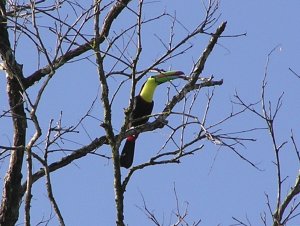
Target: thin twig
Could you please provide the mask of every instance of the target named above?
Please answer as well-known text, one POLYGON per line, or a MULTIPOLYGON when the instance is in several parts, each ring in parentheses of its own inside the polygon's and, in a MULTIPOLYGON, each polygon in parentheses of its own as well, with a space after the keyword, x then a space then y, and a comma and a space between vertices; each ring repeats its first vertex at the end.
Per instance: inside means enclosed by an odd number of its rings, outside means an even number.
POLYGON ((48 165, 48 149, 51 144, 50 137, 51 136, 52 124, 53 120, 51 120, 49 124, 49 128, 48 130, 46 143, 45 148, 44 158, 42 162, 43 166, 44 166, 44 170, 46 178, 46 185, 48 196, 49 199, 57 216, 61 226, 65 226, 64 220, 60 210, 56 201, 53 194, 52 186, 49 168, 48 165))

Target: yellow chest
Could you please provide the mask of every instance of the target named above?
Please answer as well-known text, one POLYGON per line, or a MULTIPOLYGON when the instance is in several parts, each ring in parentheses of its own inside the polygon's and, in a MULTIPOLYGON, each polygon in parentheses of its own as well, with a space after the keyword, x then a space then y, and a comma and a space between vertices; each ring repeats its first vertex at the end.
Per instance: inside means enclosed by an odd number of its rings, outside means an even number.
POLYGON ((148 102, 152 102, 153 101, 153 97, 155 89, 156 89, 157 85, 155 81, 155 79, 149 78, 142 89, 140 93, 140 95, 143 99, 144 100, 148 102))

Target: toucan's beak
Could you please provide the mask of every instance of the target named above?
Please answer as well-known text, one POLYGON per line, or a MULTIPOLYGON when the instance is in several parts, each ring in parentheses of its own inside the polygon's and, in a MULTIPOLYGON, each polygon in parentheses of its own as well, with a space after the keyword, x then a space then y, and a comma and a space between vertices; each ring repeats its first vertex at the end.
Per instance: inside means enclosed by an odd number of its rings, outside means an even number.
POLYGON ((155 82, 159 85, 168 81, 176 79, 181 78, 186 80, 187 78, 182 71, 169 71, 165 72, 160 72, 159 74, 152 76, 151 77, 155 79, 155 82))

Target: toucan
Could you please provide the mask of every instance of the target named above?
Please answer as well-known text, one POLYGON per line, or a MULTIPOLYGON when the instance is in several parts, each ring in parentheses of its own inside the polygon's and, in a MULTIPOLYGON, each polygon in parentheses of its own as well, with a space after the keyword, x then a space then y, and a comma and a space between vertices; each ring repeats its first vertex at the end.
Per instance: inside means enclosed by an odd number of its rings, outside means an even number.
MULTIPOLYGON (((149 117, 144 116, 150 116, 154 105, 153 97, 156 87, 168 81, 180 78, 186 79, 182 71, 168 71, 166 72, 160 72, 157 74, 148 78, 146 82, 143 85, 139 94, 134 99, 134 103, 129 127, 135 127, 144 124, 148 121, 149 117)), ((127 137, 126 141, 120 156, 120 166, 123 167, 128 168, 132 166, 134 156, 135 142, 138 136, 139 135, 132 135, 127 137)))

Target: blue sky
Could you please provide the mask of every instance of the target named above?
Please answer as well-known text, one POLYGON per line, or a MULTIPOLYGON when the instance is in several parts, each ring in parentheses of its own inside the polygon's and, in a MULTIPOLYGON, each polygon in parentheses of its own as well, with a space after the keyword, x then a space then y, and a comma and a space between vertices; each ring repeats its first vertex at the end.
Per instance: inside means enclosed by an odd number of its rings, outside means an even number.
MULTIPOLYGON (((279 143, 288 140, 286 147, 282 153, 282 168, 283 176, 289 176, 283 187, 283 195, 294 184, 299 165, 289 137, 292 128, 296 139, 300 138, 298 117, 300 109, 298 98, 300 80, 289 71, 289 67, 300 74, 299 60, 300 54, 299 8, 300 2, 296 0, 287 1, 223 0, 217 13, 221 16, 211 32, 223 21, 228 21, 224 35, 233 36, 247 32, 247 36, 233 37, 225 37, 220 40, 208 60, 203 75, 214 75, 216 79, 224 79, 224 84, 214 89, 215 93, 208 118, 208 123, 213 124, 230 114, 235 91, 248 103, 258 102, 261 94, 261 86, 268 53, 277 46, 270 58, 268 74, 267 97, 274 102, 284 92, 283 106, 279 113, 275 127, 279 143)), ((269 195, 272 209, 275 205, 276 195, 276 171, 273 163, 274 155, 270 138, 266 130, 257 130, 244 136, 257 139, 257 142, 245 142, 245 147, 239 146, 238 151, 253 162, 258 164, 260 171, 252 167, 230 150, 207 142, 199 143, 205 145, 201 151, 190 157, 183 159, 181 164, 150 167, 138 172, 132 177, 125 194, 125 222, 129 225, 153 225, 142 211, 144 199, 148 207, 165 226, 176 222, 174 215, 176 209, 174 186, 177 192, 180 209, 183 213, 188 202, 188 215, 187 219, 190 223, 202 219, 201 225, 219 225, 226 226, 235 223, 232 216, 244 221, 248 218, 252 225, 262 225, 259 214, 266 212, 270 223, 270 216, 266 202, 265 192, 269 195)), ((54 193, 67 225, 115 225, 115 216, 112 165, 110 161, 95 155, 90 155, 52 174, 54 193)), ((58 70, 44 94, 38 113, 42 127, 46 129, 51 119, 58 120, 60 111, 63 111, 63 121, 66 126, 75 124, 87 111, 99 91, 99 84, 96 67, 88 61, 79 61, 79 63, 68 64, 58 70)), ((179 40, 195 27, 205 17, 202 1, 161 0, 163 1, 149 1, 144 7, 144 17, 149 18, 165 11, 176 16, 182 25, 175 23, 175 39, 179 40)), ((163 51, 163 47, 156 36, 168 41, 171 19, 162 19, 157 23, 147 24, 143 31, 143 50, 139 66, 140 70, 150 65, 163 51)), ((170 132, 167 128, 140 135, 136 145, 135 165, 146 161, 157 152, 170 132)), ((78 129, 81 133, 70 136, 70 139, 80 144, 87 144, 90 140, 104 135, 104 131, 99 125, 103 116, 102 107, 99 97, 91 114, 98 119, 88 118, 78 129)), ((206 34, 190 41, 194 47, 185 54, 173 59, 164 65, 165 69, 171 68, 181 70, 188 74, 205 47, 209 38, 206 34)), ((47 198, 44 178, 34 184, 32 206, 32 220, 34 225, 51 214, 51 206, 47 198)), ((219 127, 223 132, 234 132, 254 128, 261 128, 266 126, 262 120, 251 113, 245 113, 227 122, 219 127)), ((123 110, 128 104, 130 81, 121 88, 113 106, 113 123, 117 133, 123 120, 123 110)), ((19 61, 24 64, 24 73, 29 74, 36 69, 36 60, 30 58, 25 44, 21 44, 17 56, 19 61)), ((157 89, 154 113, 159 113, 166 103, 168 84, 157 89)), ((131 13, 124 11, 119 20, 113 24, 112 31, 118 32, 135 20, 131 13)), ((207 101, 206 94, 213 89, 202 89, 193 112, 201 118, 207 101)), ((5 144, 9 143, 11 131, 8 118, 1 121, 1 139, 5 144)), ((7 108, 5 89, 5 79, 0 79, 1 111, 7 108)), ((109 80, 111 95, 117 88, 121 80, 116 78, 109 80)), ((110 155, 108 145, 99 148, 98 153, 110 155)), ((81 145, 65 141, 66 148, 74 149, 81 145)), ((4 176, 7 163, 1 164, 1 180, 4 176)), ((300 225, 299 218, 290 223, 290 226, 300 225)), ((176 124, 180 117, 171 117, 169 121, 176 124)), ((106 71, 115 63, 108 60, 106 71)), ((182 87, 185 82, 175 81, 177 87, 182 87)), ((194 135, 192 130, 186 134, 186 139, 194 135)), ((58 154, 49 159, 53 161, 62 155, 58 154)), ((57 220, 53 219, 49 225, 57 225, 57 220)), ((134 8, 138 3, 133 0, 130 6, 134 8)), ((134 54, 136 50, 130 49, 127 54, 134 54)), ((37 164, 33 170, 38 170, 41 166, 37 164)), ((127 175, 127 170, 122 170, 123 175, 127 175)), ((36 90, 32 90, 30 94, 34 96, 36 90)), ((182 109, 182 103, 176 110, 182 109)), ((260 112, 260 104, 256 109, 260 112)), ((33 126, 28 125, 31 132, 33 126)), ((22 215, 19 222, 23 222, 22 215)))

